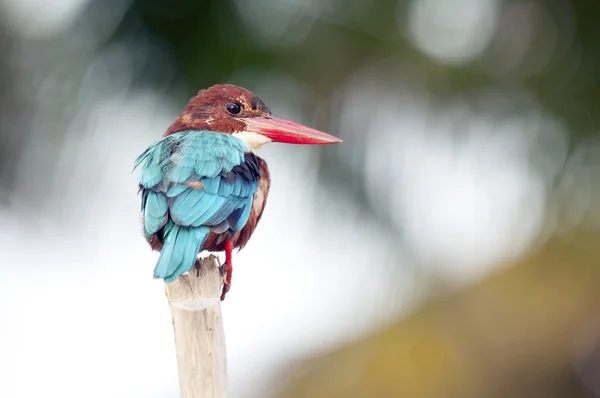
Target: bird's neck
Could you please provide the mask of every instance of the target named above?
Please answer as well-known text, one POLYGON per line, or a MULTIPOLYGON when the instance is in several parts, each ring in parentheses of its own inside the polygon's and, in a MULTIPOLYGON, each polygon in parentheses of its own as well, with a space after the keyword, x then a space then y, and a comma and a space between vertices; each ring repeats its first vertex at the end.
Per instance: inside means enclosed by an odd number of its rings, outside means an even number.
POLYGON ((237 132, 232 134, 232 136, 237 138, 244 142, 253 153, 255 153, 264 145, 272 141, 272 139, 262 135, 253 132, 243 131, 241 132, 237 132))
MULTIPOLYGON (((213 131, 228 134, 224 131, 215 131, 215 127, 212 122, 212 118, 202 119, 197 119, 193 118, 187 113, 182 113, 173 124, 171 124, 163 136, 168 136, 175 133, 188 130, 205 131, 213 131)), ((244 142, 251 152, 255 153, 264 145, 273 141, 270 138, 253 132, 245 131, 241 131, 235 132, 235 127, 240 127, 232 125, 233 126, 227 126, 232 136, 244 142)))
POLYGON ((178 132, 189 130, 211 130, 209 121, 205 119, 192 119, 189 115, 184 113, 178 117, 174 123, 170 125, 166 132, 164 134, 165 137, 178 132))
MULTIPOLYGON (((188 130, 205 131, 214 131, 213 126, 211 126, 210 119, 192 120, 182 115, 172 124, 169 127, 163 136, 168 136, 175 133, 188 130)), ((262 135, 253 132, 242 131, 230 134, 243 142, 244 142, 251 152, 255 153, 264 145, 272 141, 271 139, 262 135)))

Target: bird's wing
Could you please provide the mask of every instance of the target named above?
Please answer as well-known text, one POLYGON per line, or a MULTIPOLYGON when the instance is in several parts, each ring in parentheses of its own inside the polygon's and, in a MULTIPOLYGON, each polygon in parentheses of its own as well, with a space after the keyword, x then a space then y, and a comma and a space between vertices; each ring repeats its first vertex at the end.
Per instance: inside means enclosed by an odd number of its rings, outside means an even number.
POLYGON ((242 141, 229 135, 205 131, 184 131, 166 137, 150 146, 136 161, 135 166, 140 168, 140 188, 142 192, 142 210, 144 218, 144 232, 149 239, 163 228, 169 220, 182 227, 193 227, 208 226, 216 232, 223 232, 227 230, 240 231, 246 223, 251 210, 253 196, 257 188, 260 176, 257 156, 251 153, 242 141))

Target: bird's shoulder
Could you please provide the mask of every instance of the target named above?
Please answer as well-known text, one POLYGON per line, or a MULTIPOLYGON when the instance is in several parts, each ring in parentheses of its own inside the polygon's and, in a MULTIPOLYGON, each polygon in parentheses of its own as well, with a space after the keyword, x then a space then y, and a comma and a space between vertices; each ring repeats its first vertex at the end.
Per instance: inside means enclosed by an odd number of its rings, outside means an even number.
POLYGON ((188 130, 169 135, 151 145, 138 158, 135 163, 135 167, 141 169, 140 184, 144 187, 151 187, 166 181, 173 183, 182 183, 207 178, 226 177, 230 179, 237 175, 248 180, 257 180, 260 174, 257 156, 251 152, 243 141, 231 135, 208 131, 200 131, 188 130))

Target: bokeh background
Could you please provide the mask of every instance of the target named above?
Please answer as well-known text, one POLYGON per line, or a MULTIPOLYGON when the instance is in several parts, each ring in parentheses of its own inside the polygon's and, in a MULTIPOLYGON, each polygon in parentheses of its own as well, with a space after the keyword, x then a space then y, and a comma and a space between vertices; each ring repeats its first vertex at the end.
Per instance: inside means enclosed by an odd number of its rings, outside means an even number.
POLYGON ((150 252, 141 235, 134 158, 162 134, 197 90, 223 81, 244 86, 261 96, 274 113, 342 137, 344 144, 328 147, 268 146, 261 151, 271 166, 273 183, 267 210, 249 246, 235 258, 233 288, 224 304, 231 397, 557 397, 600 397, 600 1, 587 0, 0 0, 0 397, 177 397, 178 385, 171 323, 162 283, 151 278, 157 255, 150 252))

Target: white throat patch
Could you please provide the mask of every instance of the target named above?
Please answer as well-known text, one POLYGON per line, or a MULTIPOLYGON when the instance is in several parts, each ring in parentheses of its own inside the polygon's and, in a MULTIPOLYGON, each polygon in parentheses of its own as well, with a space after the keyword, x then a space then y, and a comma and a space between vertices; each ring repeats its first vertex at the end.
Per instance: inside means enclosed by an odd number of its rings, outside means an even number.
POLYGON ((272 142, 272 139, 254 132, 243 131, 241 132, 234 133, 231 135, 243 141, 250 149, 254 153, 264 145, 268 143, 272 142))

